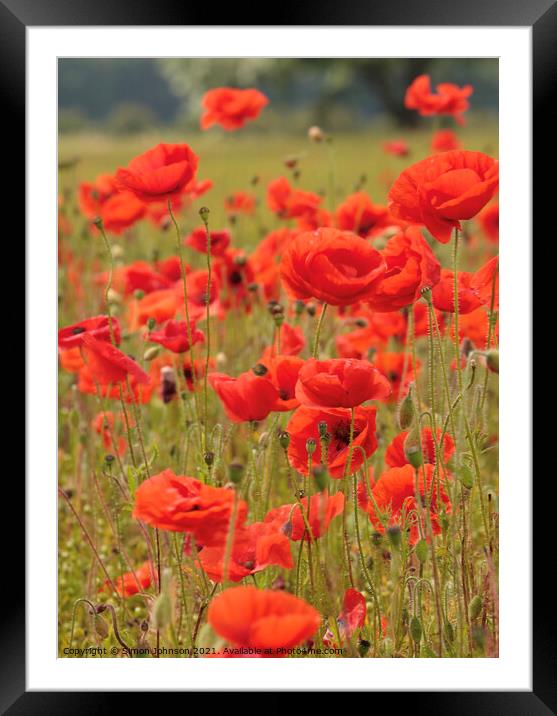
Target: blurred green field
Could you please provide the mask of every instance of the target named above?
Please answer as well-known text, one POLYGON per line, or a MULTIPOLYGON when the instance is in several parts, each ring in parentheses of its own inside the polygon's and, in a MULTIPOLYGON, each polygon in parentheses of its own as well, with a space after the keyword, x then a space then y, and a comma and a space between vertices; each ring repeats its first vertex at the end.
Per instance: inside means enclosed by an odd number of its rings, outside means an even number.
MULTIPOLYGON (((59 192, 73 191, 79 182, 92 180, 100 173, 112 173, 120 166, 125 166, 135 156, 160 142, 187 142, 200 157, 198 179, 212 179, 214 186, 203 198, 203 203, 210 208, 212 228, 225 226, 224 199, 233 191, 244 190, 257 194, 260 206, 260 227, 271 229, 276 222, 265 207, 265 192, 268 182, 282 175, 290 178, 291 174, 284 164, 285 159, 298 156, 299 188, 327 194, 331 161, 334 167, 336 203, 354 191, 365 175, 363 187, 375 203, 385 203, 389 185, 405 167, 431 153, 430 145, 433 128, 410 131, 371 125, 368 131, 334 136, 331 145, 311 143, 306 136, 283 135, 243 132, 228 134, 218 130, 186 136, 172 132, 124 137, 94 134, 62 135, 59 140, 59 162, 63 163, 74 158, 80 159, 74 168, 60 172, 59 192), (409 144, 409 157, 398 157, 387 154, 382 147, 385 141, 402 138, 409 144), (256 175, 259 182, 255 185, 251 183, 256 175)), ((482 151, 495 157, 498 152, 498 127, 494 117, 457 130, 457 134, 465 149, 482 151)), ((237 232, 234 245, 252 249, 258 237, 249 232, 237 232)), ((323 206, 330 208, 327 198, 323 206)))

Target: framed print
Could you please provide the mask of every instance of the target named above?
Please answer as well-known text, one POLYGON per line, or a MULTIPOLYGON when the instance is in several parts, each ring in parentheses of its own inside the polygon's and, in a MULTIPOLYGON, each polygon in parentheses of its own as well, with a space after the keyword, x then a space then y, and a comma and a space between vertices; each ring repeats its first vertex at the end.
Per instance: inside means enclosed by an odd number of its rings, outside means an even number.
POLYGON ((352 18, 325 7, 316 26, 311 6, 275 26, 239 25, 204 26, 168 5, 131 4, 2 2, 2 88, 17 137, 26 137, 26 494, 10 480, 9 504, 25 504, 25 555, 10 537, 8 596, 15 601, 5 613, 1 704, 7 713, 83 711, 82 691, 95 713, 106 702, 105 691, 373 691, 419 702, 443 712, 554 713, 551 666, 554 647, 543 589, 533 592, 533 573, 547 572, 549 499, 533 499, 531 372, 533 206, 550 206, 548 183, 532 182, 532 151, 546 152, 557 12, 550 2, 521 7, 432 7, 354 8, 352 18))

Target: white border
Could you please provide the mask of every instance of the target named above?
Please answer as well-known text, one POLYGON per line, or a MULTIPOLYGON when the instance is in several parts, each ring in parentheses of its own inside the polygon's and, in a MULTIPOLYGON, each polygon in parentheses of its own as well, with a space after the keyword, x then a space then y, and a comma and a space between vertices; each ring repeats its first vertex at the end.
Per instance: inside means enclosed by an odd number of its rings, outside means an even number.
POLYGON ((104 27, 98 28, 27 28, 27 161, 28 359, 27 586, 27 690, 234 690, 238 689, 517 690, 531 690, 531 531, 530 354, 524 343, 531 330, 531 295, 525 284, 531 268, 531 28, 318 28, 314 27, 258 28, 125 28, 104 27), (108 56, 339 56, 469 56, 500 57, 501 257, 501 333, 500 462, 501 471, 500 655, 498 659, 383 660, 333 659, 272 660, 166 659, 57 659, 56 576, 56 352, 44 349, 53 345, 56 325, 57 56, 108 56))

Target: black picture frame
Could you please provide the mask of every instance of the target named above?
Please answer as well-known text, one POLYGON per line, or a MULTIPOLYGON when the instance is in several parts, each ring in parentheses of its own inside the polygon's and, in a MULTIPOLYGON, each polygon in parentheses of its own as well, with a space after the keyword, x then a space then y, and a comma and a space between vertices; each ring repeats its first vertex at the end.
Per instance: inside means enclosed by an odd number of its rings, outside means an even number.
MULTIPOLYGON (((542 173, 555 151, 555 116, 551 102, 557 76, 557 3, 553 0, 470 0, 455 2, 392 0, 385 2, 353 2, 346 11, 337 3, 311 1, 290 7, 282 2, 273 8, 273 25, 478 26, 527 26, 532 28, 533 74, 533 156, 541 170, 535 176, 533 189, 535 228, 541 227, 548 207, 555 203, 555 181, 548 181, 542 173)), ((2 99, 4 132, 16 146, 25 147, 26 28, 30 26, 175 25, 203 26, 206 15, 185 3, 161 0, 0 0, 0 95, 2 99)), ((486 713, 516 716, 557 713, 555 621, 555 590, 541 585, 542 577, 548 585, 548 545, 553 545, 554 537, 550 532, 554 519, 553 499, 548 500, 539 489, 534 492, 534 573, 541 581, 533 593, 533 690, 529 692, 429 692, 419 693, 401 692, 384 695, 391 701, 396 697, 396 706, 436 714, 464 715, 486 713)), ((5 537, 3 555, 4 584, 0 636, 0 710, 13 716, 21 714, 88 714, 129 707, 129 694, 116 693, 28 692, 25 681, 25 586, 24 519, 19 519, 20 540, 5 537)), ((16 163, 10 165, 4 195, 9 216, 4 215, 4 223, 15 217, 13 235, 21 236, 21 218, 25 211, 22 153, 16 163), (15 179, 19 167, 22 181, 15 179)), ((24 481, 5 474, 3 502, 24 516, 24 481)), ((269 24, 254 22, 257 9, 250 11, 250 22, 238 23, 238 5, 219 7, 220 26, 269 24)), ((274 700, 277 709, 289 708, 289 694, 278 694, 274 700)), ((142 709, 155 705, 148 694, 141 694, 142 709)), ((381 694, 374 694, 374 701, 368 707, 378 709, 376 699, 381 694)))

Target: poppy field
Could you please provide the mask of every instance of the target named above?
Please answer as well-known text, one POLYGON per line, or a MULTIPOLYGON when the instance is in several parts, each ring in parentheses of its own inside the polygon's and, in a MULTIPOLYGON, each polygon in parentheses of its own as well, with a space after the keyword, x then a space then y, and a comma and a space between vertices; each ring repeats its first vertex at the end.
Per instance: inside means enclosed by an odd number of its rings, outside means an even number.
POLYGON ((258 89, 207 88, 199 108, 199 131, 188 136, 59 141, 58 269, 59 283, 58 616, 59 656, 83 658, 419 658, 496 657, 498 653, 498 166, 496 124, 468 123, 474 109, 474 88, 445 82, 436 86, 423 74, 400 90, 400 102, 422 118, 419 129, 392 128, 336 136, 314 125, 301 136, 262 137, 251 131, 271 100, 258 89))

